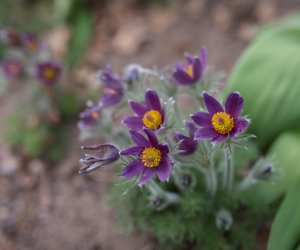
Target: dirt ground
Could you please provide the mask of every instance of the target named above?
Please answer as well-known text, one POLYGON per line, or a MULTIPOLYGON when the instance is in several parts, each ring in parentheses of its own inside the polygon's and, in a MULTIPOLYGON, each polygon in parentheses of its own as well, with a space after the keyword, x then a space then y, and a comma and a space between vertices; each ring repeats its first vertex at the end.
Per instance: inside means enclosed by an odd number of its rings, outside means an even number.
MULTIPOLYGON (((182 53, 186 51, 197 53, 202 46, 208 47, 208 63, 229 73, 240 54, 254 35, 259 25, 275 20, 300 7, 300 1, 273 1, 269 0, 245 1, 219 1, 215 0, 199 1, 195 0, 175 1, 167 8, 153 5, 136 4, 136 1, 124 1, 109 1, 105 6, 94 6, 94 13, 96 24, 91 45, 81 65, 74 74, 74 84, 80 82, 92 87, 96 70, 109 63, 116 72, 128 63, 138 63, 148 67, 155 65, 161 67, 167 64, 175 65, 176 60, 182 60, 182 53)), ((155 243, 149 236, 136 233, 132 235, 121 233, 114 225, 114 212, 106 206, 105 195, 114 175, 112 169, 106 168, 87 176, 78 176, 79 162, 81 155, 80 145, 91 142, 78 142, 78 131, 75 124, 70 129, 72 143, 62 162, 56 166, 45 167, 44 163, 38 160, 25 164, 1 141, 0 143, 0 249, 7 250, 22 249, 26 250, 75 249, 144 250, 157 249, 155 243)), ((10 111, 9 100, 5 97, 0 98, 0 120, 10 111)))

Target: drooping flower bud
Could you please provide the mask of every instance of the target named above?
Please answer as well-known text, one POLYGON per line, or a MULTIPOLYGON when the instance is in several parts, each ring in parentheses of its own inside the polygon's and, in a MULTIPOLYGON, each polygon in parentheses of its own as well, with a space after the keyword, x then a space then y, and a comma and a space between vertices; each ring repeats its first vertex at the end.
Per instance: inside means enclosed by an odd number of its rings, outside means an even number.
POLYGON ((88 146, 83 146, 82 148, 83 150, 92 151, 92 153, 85 154, 84 158, 80 159, 80 162, 85 165, 87 166, 81 169, 80 168, 79 174, 86 174, 91 172, 99 168, 104 165, 112 163, 118 160, 120 155, 119 156, 119 151, 114 145, 110 144, 98 144, 100 145, 88 146))
POLYGON ((219 210, 216 215, 216 225, 219 230, 223 230, 228 231, 231 227, 233 223, 233 219, 231 215, 228 210, 227 210, 223 208, 219 210))

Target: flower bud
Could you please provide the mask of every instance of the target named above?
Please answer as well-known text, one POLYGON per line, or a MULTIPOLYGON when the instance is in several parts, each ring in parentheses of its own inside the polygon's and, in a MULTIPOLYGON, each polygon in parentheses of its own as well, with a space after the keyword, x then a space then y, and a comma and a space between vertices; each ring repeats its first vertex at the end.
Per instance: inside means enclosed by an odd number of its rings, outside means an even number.
POLYGON ((104 165, 112 163, 118 160, 120 155, 119 156, 119 151, 114 145, 110 144, 98 144, 100 145, 88 146, 83 146, 82 149, 85 150, 92 151, 92 153, 86 154, 85 154, 84 158, 80 159, 80 162, 85 165, 87 166, 81 169, 80 168, 79 174, 86 174, 91 172, 95 170, 104 165))
POLYGON ((266 162, 258 162, 260 163, 256 164, 253 170, 252 174, 254 179, 264 181, 269 180, 272 176, 274 172, 274 165, 272 163, 266 162))
POLYGON ((231 227, 233 223, 233 219, 231 215, 228 210, 227 210, 223 208, 219 210, 216 215, 216 225, 219 230, 223 230, 228 231, 231 227))
POLYGON ((174 173, 174 179, 177 186, 180 190, 190 189, 194 187, 195 187, 196 183, 196 179, 193 173, 190 171, 185 170, 178 173, 174 173))

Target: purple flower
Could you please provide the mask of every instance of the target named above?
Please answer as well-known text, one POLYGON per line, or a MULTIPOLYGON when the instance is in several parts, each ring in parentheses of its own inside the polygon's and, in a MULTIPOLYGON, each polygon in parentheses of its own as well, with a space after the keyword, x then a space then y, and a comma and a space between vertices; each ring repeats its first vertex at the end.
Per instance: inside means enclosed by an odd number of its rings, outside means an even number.
POLYGON ((118 160, 120 155, 118 150, 114 145, 110 144, 99 144, 101 145, 87 146, 82 147, 83 151, 84 150, 92 151, 92 153, 87 154, 86 153, 84 158, 80 159, 80 163, 87 165, 78 172, 81 174, 85 174, 93 171, 104 165, 112 163, 118 160))
POLYGON ((141 134, 133 130, 129 131, 133 140, 137 145, 126 149, 120 152, 121 155, 128 155, 137 156, 137 159, 131 162, 123 169, 122 176, 125 178, 131 178, 135 176, 140 175, 139 184, 143 184, 152 178, 156 174, 161 181, 167 181, 169 178, 172 171, 172 164, 168 156, 169 150, 168 146, 163 144, 159 144, 155 134, 152 130, 148 129, 144 129, 145 134, 147 135, 147 139, 141 134))
POLYGON ((44 62, 37 64, 37 75, 38 79, 46 85, 52 85, 56 83, 59 79, 61 74, 61 68, 58 64, 51 62, 44 62))
POLYGON ((79 115, 80 121, 78 122, 78 126, 80 130, 84 129, 89 126, 96 123, 100 118, 101 116, 101 108, 99 105, 95 105, 91 102, 90 101, 87 105, 87 108, 79 115))
POLYGON ((143 105, 139 103, 134 101, 130 101, 129 103, 132 109, 136 112, 137 116, 130 116, 124 119, 123 122, 128 128, 133 129, 143 129, 144 127, 150 129, 155 130, 160 128, 164 121, 165 114, 164 110, 161 106, 159 98, 157 94, 154 90, 147 90, 145 94, 145 104, 147 105, 143 105))
POLYGON ((1 66, 4 73, 7 78, 15 78, 19 77, 23 74, 24 70, 23 64, 17 59, 13 58, 5 60, 1 64, 1 66))
POLYGON ((202 112, 198 112, 191 116, 194 121, 198 125, 202 127, 195 132, 195 139, 199 140, 202 139, 207 139, 211 138, 213 142, 222 142, 227 138, 236 139, 237 135, 242 132, 246 130, 249 124, 249 120, 244 117, 240 117, 243 107, 243 99, 239 93, 235 92, 231 93, 227 98, 225 105, 225 111, 221 104, 213 97, 208 94, 204 92, 203 95, 203 99, 206 107, 209 113, 202 112))
POLYGON ((15 30, 8 28, 6 29, 0 30, 0 41, 1 41, 5 44, 9 46, 18 47, 21 45, 21 39, 19 35, 15 30))
POLYGON ((123 96, 124 90, 123 86, 121 85, 121 81, 114 75, 113 74, 109 65, 107 65, 105 69, 105 71, 101 72, 100 73, 98 77, 101 79, 104 85, 103 94, 100 100, 99 105, 102 107, 107 107, 112 106, 116 104, 121 100, 123 96))
POLYGON ((191 85, 199 81, 205 70, 206 65, 206 61, 207 51, 205 48, 202 48, 199 56, 195 56, 187 55, 185 57, 187 61, 187 63, 186 64, 178 63, 177 62, 176 69, 173 73, 173 77, 177 82, 178 84, 183 85, 191 85))
POLYGON ((175 141, 178 142, 179 142, 179 153, 183 155, 188 155, 193 154, 196 149, 197 149, 197 144, 198 146, 197 140, 194 139, 194 134, 196 130, 196 127, 193 122, 189 121, 188 120, 185 124, 189 131, 189 136, 186 136, 182 134, 178 133, 176 133, 175 137, 175 141))
POLYGON ((31 53, 35 53, 42 48, 41 47, 41 42, 37 36, 31 33, 23 33, 21 36, 21 40, 23 48, 27 51, 31 53))

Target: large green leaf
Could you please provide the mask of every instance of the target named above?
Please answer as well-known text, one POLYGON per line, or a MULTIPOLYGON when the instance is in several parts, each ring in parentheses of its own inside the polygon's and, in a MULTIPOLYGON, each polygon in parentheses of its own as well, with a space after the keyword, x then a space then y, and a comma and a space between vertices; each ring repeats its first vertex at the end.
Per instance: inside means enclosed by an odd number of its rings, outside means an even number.
POLYGON ((299 200, 300 194, 300 178, 298 180, 293 187, 292 186, 283 202, 280 207, 273 223, 268 244, 268 250, 290 250, 299 249, 300 237, 300 198, 299 200))
POLYGON ((299 124, 300 120, 300 113, 299 109, 300 105, 300 75, 299 71, 300 67, 300 16, 296 16, 290 21, 285 21, 277 25, 273 25, 264 29, 246 50, 238 62, 229 78, 229 84, 226 89, 227 93, 238 90, 245 99, 245 109, 244 113, 249 115, 252 121, 249 130, 257 135, 260 146, 264 148, 270 144, 278 134, 299 124))

